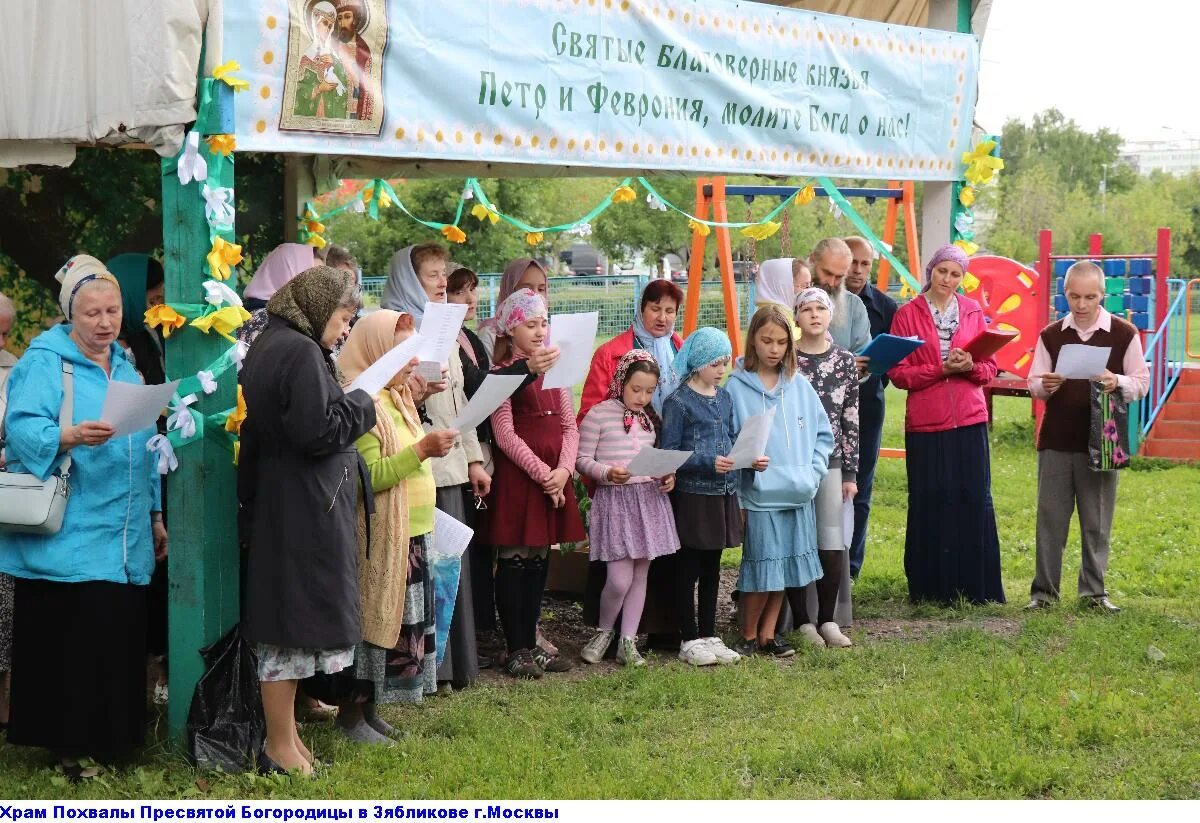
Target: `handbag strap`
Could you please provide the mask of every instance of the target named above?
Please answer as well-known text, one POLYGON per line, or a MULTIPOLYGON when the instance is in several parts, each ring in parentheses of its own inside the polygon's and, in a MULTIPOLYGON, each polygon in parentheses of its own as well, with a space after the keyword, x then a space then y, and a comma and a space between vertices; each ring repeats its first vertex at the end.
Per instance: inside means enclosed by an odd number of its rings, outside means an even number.
MULTIPOLYGON (((60 431, 64 430, 72 424, 74 392, 73 379, 73 364, 63 360, 61 361, 63 397, 59 415, 60 431)), ((64 479, 69 477, 72 460, 68 449, 58 471, 64 479)), ((7 408, 4 415, 0 419, 0 448, 4 447, 7 443, 6 416, 7 408)))

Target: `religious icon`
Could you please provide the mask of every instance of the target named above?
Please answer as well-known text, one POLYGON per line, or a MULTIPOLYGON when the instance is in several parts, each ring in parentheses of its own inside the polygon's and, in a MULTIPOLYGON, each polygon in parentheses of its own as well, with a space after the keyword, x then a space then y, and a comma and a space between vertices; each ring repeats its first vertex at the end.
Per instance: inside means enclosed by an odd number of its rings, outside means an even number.
POLYGON ((379 136, 383 119, 382 68, 388 32, 386 0, 289 0, 289 22, 288 55, 280 129, 379 136))

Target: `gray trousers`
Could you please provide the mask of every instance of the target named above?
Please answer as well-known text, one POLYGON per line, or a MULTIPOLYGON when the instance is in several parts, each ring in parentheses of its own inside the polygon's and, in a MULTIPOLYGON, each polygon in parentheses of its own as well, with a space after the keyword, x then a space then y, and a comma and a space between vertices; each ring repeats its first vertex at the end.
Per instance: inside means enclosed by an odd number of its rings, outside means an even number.
MULTIPOLYGON (((846 534, 846 507, 841 498, 842 471, 839 466, 830 469, 820 485, 815 499, 818 551, 843 551, 842 574, 834 614, 834 622, 844 629, 852 626, 853 618, 851 579, 848 554, 848 547, 850 536, 846 534)), ((816 584, 812 583, 805 587, 808 616, 815 621, 819 610, 816 584)), ((793 631, 796 627, 788 603, 784 601, 777 630, 781 633, 793 631)), ((853 522, 851 513, 850 520, 851 528, 853 522)))
POLYGON ((1104 583, 1110 550, 1110 538, 1118 480, 1117 471, 1095 471, 1089 468, 1087 453, 1043 450, 1038 452, 1038 499, 1036 529, 1036 571, 1030 594, 1036 600, 1051 601, 1059 598, 1063 556, 1073 512, 1078 510, 1082 543, 1082 558, 1078 581, 1079 597, 1099 597, 1107 594, 1104 583))

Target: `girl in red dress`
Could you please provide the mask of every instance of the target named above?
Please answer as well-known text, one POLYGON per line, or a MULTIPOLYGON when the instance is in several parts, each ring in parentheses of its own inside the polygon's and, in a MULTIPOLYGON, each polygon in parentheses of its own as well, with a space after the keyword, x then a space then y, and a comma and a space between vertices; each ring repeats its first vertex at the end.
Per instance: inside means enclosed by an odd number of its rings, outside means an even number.
MULTIPOLYGON (((570 477, 577 457, 579 436, 569 389, 544 390, 542 375, 532 383, 520 389, 493 413, 492 423, 497 449, 493 485, 495 515, 491 520, 490 541, 498 550, 495 589, 496 604, 508 648, 507 672, 517 678, 540 678, 552 661, 535 643, 547 573, 549 548, 552 544, 582 541, 585 535, 570 477)), ((502 302, 496 314, 498 334, 509 339, 512 352, 504 367, 516 359, 527 358, 545 344, 548 330, 548 309, 542 296, 523 288, 502 302)))

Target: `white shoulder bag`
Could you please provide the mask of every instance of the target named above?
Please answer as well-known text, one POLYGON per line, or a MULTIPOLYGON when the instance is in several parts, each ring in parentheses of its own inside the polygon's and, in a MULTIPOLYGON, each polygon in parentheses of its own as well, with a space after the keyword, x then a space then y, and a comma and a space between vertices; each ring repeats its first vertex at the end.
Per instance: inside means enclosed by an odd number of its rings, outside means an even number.
MULTIPOLYGON (((70 492, 69 476, 72 460, 68 451, 57 472, 44 481, 32 474, 0 471, 0 531, 48 535, 56 534, 61 529, 70 492)), ((73 405, 73 365, 63 360, 62 365, 63 402, 60 412, 60 431, 71 425, 73 405)), ((5 445, 6 437, 3 421, 0 421, 0 449, 5 445)))

